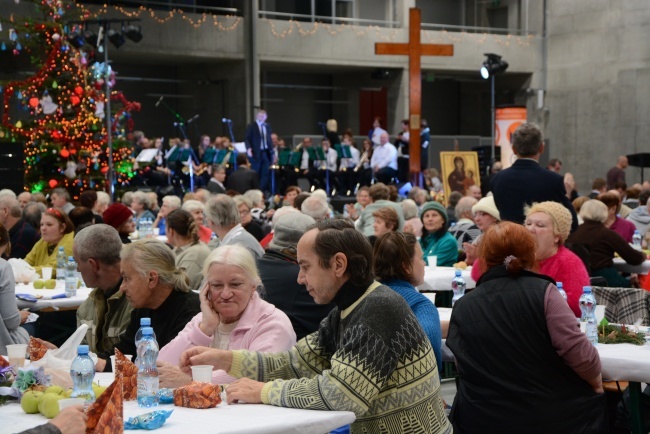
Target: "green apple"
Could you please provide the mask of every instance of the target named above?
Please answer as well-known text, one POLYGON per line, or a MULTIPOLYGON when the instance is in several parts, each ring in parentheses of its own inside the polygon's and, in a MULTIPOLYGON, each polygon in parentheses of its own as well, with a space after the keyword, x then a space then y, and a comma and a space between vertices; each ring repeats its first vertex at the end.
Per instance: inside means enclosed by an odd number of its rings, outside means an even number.
POLYGON ((45 389, 44 393, 49 394, 47 393, 61 394, 65 391, 64 390, 61 386, 56 385, 52 385, 45 389))
POLYGON ((28 390, 23 395, 20 402, 21 407, 25 413, 30 414, 34 414, 39 412, 38 407, 39 399, 43 394, 43 392, 28 390))
POLYGON ((37 280, 33 282, 34 289, 42 289, 44 288, 45 282, 42 280, 37 280))
POLYGON ((49 419, 54 418, 59 412, 59 405, 58 401, 65 397, 62 395, 51 393, 45 393, 42 398, 38 406, 39 412, 49 419))
POLYGON ((70 398, 73 391, 73 389, 68 389, 64 391, 63 394, 65 398, 70 398))
POLYGON ((55 289, 56 285, 56 280, 52 279, 50 279, 46 281, 45 280, 44 287, 47 289, 55 289))
POLYGON ((98 386, 94 386, 94 384, 92 388, 96 398, 100 398, 99 397, 107 388, 108 387, 98 386))

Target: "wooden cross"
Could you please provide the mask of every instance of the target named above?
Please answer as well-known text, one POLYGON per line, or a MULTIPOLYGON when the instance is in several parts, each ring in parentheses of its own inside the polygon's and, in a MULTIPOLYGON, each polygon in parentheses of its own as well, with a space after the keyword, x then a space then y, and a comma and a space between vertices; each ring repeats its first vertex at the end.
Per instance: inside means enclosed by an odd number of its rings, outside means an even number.
POLYGON ((453 45, 431 44, 421 44, 421 14, 419 8, 411 8, 409 16, 409 43, 375 43, 375 54, 382 55, 409 55, 409 122, 410 126, 409 153, 409 169, 414 178, 420 171, 421 150, 420 137, 421 113, 421 62, 420 57, 424 55, 433 56, 453 56, 453 45))

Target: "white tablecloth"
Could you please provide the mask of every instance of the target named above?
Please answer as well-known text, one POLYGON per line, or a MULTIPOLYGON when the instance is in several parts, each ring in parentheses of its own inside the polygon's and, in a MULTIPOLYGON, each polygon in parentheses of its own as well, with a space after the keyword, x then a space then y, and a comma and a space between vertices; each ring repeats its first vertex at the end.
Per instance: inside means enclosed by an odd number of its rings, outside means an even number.
POLYGON ((601 360, 603 380, 616 380, 642 382, 650 383, 650 344, 648 344, 640 346, 629 344, 599 344, 596 346, 601 360))
MULTIPOLYGON (((451 282, 455 276, 455 267, 425 267, 425 282, 417 288, 421 291, 428 291, 432 290, 445 291, 451 291, 451 282)), ((466 283, 466 288, 469 289, 475 288, 476 284, 471 277, 471 267, 469 267, 465 270, 462 270, 462 276, 466 283)))
MULTIPOLYGON (((92 289, 83 287, 77 290, 77 296, 70 298, 64 298, 49 300, 39 299, 36 303, 17 299, 17 304, 19 309, 28 308, 33 311, 37 311, 47 308, 51 308, 55 310, 62 309, 71 309, 79 307, 88 297, 92 289)), ((14 291, 18 294, 40 295, 44 297, 49 297, 64 293, 65 283, 61 280, 57 280, 56 288, 51 290, 45 289, 34 289, 33 283, 26 284, 20 283, 16 283, 14 291)))
POLYGON ((620 271, 629 273, 646 274, 650 274, 650 260, 645 260, 642 264, 638 265, 633 265, 627 264, 622 258, 616 257, 613 260, 615 267, 620 271))
MULTIPOLYGON (((238 404, 228 405, 224 402, 215 408, 202 410, 177 407, 171 404, 158 406, 158 409, 173 410, 172 414, 164 425, 154 432, 177 433, 187 434, 192 433, 244 433, 248 434, 287 433, 301 434, 306 433, 321 434, 355 421, 353 412, 339 411, 322 411, 285 408, 259 404, 238 404)), ((39 414, 31 415, 25 414, 17 403, 0 406, 0 433, 13 433, 45 423, 47 420, 39 414)), ((136 401, 124 402, 124 419, 155 410, 139 408, 136 401)), ((96 379, 102 385, 106 385, 112 380, 113 374, 96 374, 96 379)))

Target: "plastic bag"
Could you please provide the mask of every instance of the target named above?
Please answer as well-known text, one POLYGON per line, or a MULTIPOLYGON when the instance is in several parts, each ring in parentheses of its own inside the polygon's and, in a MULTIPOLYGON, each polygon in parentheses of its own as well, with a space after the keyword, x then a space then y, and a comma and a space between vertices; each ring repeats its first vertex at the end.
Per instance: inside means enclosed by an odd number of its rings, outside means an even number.
POLYGON ((32 282, 39 279, 39 275, 32 266, 27 263, 24 259, 10 258, 8 261, 12 268, 14 276, 15 282, 26 283, 32 282))
POLYGON ((151 430, 156 429, 162 426, 174 410, 157 410, 152 412, 129 418, 130 419, 124 422, 124 430, 133 430, 140 429, 151 430))
MULTIPOLYGON (((52 350, 48 350, 41 359, 30 363, 30 366, 43 366, 48 374, 52 374, 54 383, 63 386, 71 386, 70 369, 72 362, 77 355, 78 346, 82 343, 89 325, 82 324, 65 342, 60 348, 52 350)), ((97 361, 97 355, 94 353, 88 353, 95 364, 97 361)))

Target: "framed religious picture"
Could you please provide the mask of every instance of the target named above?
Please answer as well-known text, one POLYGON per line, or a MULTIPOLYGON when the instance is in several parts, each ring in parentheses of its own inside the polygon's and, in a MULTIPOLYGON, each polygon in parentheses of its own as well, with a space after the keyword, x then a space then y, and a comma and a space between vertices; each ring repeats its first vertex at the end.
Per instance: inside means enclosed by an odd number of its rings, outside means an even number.
POLYGON ((468 194, 468 189, 473 185, 480 187, 480 175, 477 152, 451 151, 453 152, 440 152, 440 157, 442 173, 442 180, 444 188, 445 197, 447 201, 453 191, 458 191, 464 196, 468 194))

